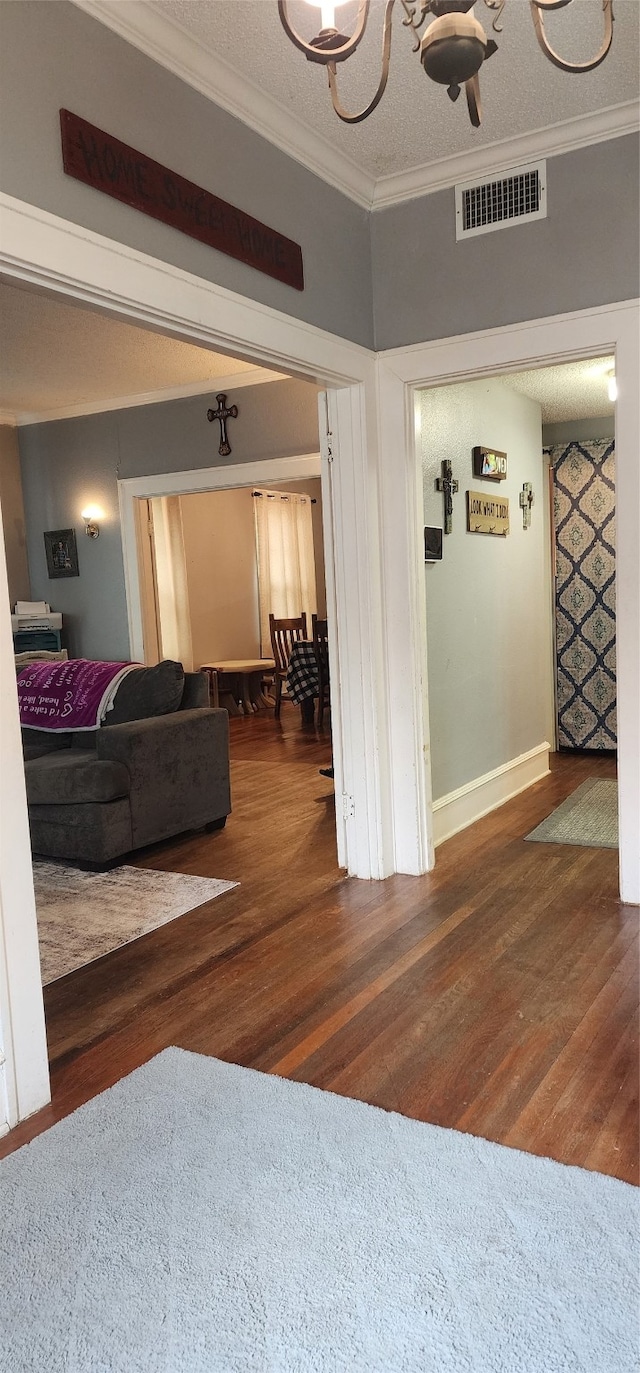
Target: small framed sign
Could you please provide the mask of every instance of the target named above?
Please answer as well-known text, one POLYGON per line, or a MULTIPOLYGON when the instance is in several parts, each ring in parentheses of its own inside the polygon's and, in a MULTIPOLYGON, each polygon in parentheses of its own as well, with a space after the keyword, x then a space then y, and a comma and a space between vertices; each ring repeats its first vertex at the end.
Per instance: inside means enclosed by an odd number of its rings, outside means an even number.
POLYGON ((493 498, 488 493, 467 490, 467 530, 471 533, 477 533, 490 534, 504 537, 509 534, 509 498, 500 497, 496 494, 493 498))
POLYGON ((443 532, 441 527, 424 527, 425 553, 425 562, 434 562, 442 559, 443 553, 443 532))
POLYGON ((505 480, 507 476, 507 454, 498 450, 481 447, 473 447, 473 473, 474 477, 488 480, 499 481, 505 480))
POLYGON ((48 574, 49 578, 73 577, 79 575, 79 571, 75 529, 65 529, 44 532, 44 537, 48 574))

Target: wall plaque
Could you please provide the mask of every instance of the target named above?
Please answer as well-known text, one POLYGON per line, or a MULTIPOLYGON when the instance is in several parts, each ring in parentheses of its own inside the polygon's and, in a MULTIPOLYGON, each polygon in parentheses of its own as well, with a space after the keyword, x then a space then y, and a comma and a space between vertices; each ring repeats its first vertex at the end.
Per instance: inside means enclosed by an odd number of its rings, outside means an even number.
POLYGON ((472 455, 473 459, 473 475, 478 478, 496 481, 505 480, 507 476, 507 454, 499 450, 480 447, 474 447, 472 455))
POLYGON ((467 532, 477 532, 505 536, 509 533, 509 499, 498 495, 494 496, 487 493, 468 490, 466 494, 467 498, 467 532))
POLYGON ((67 174, 180 231, 298 290, 304 290, 302 254, 300 246, 240 210, 63 108, 60 113, 64 170, 67 174))

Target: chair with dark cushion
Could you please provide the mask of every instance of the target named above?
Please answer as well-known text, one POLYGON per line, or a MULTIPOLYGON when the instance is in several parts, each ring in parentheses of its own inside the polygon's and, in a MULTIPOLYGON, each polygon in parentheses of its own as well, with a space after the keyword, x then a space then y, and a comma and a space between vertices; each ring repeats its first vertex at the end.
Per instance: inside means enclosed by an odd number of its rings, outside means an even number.
POLYGON ((280 714, 283 685, 286 681, 292 647, 295 642, 307 639, 307 622, 305 613, 301 612, 300 618, 275 618, 273 614, 269 614, 269 624, 273 658, 275 663, 274 679, 275 683, 275 717, 279 718, 280 714))

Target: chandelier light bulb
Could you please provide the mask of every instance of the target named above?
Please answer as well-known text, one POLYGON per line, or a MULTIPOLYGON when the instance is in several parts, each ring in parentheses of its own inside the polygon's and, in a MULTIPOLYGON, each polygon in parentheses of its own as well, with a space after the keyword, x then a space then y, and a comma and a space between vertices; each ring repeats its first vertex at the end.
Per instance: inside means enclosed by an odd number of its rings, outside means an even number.
POLYGON ((321 24, 323 30, 335 28, 335 10, 340 3, 344 3, 344 0, 305 0, 309 5, 315 9, 320 9, 321 13, 321 24))
MULTIPOLYGON (((401 27, 408 29, 426 75, 437 84, 444 85, 451 100, 456 101, 464 87, 470 122, 476 129, 481 123, 480 76, 484 63, 498 51, 497 40, 487 35, 473 12, 476 6, 482 14, 481 0, 398 0, 404 14, 401 27)), ((377 88, 365 108, 351 112, 343 106, 338 89, 338 66, 345 63, 355 52, 364 36, 371 9, 371 0, 359 0, 353 32, 348 36, 337 31, 335 24, 335 10, 346 0, 307 0, 308 4, 321 12, 322 31, 309 41, 298 33, 289 14, 290 0, 277 0, 279 16, 288 38, 312 63, 324 65, 327 72, 331 102, 338 117, 347 124, 358 124, 374 112, 383 97, 389 76, 391 45, 392 15, 397 0, 386 0, 376 6, 376 18, 382 22, 381 72, 377 88)), ((576 74, 592 71, 604 61, 610 49, 613 35, 613 0, 601 0, 602 34, 600 45, 593 56, 582 62, 573 62, 565 58, 552 47, 545 29, 545 18, 551 10, 579 8, 579 0, 528 0, 536 39, 546 58, 559 70, 576 74)), ((501 16, 509 0, 483 0, 495 34, 502 34, 501 16)))

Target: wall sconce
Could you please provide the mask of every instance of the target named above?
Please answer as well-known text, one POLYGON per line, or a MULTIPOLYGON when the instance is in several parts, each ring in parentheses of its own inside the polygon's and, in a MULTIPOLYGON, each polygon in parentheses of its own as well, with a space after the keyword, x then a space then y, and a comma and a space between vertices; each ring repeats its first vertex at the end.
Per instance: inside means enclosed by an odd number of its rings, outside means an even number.
POLYGON ((103 518, 103 512, 97 505, 88 505, 81 511, 81 517, 85 522, 85 532, 90 538, 94 539, 99 537, 100 530, 97 521, 103 518))

